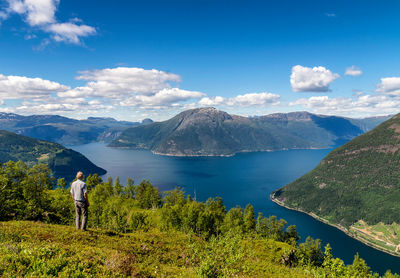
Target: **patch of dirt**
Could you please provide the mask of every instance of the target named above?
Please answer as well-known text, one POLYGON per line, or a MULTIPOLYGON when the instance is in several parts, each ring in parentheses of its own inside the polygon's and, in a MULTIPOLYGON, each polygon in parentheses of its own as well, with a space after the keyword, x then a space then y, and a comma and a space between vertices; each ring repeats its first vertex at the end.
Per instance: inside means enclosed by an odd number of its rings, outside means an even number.
POLYGON ((38 158, 39 162, 41 160, 48 159, 49 158, 49 154, 47 153, 48 154, 43 154, 38 158))
POLYGON ((389 127, 393 129, 395 129, 393 130, 397 133, 400 133, 400 124, 393 124, 389 127))
POLYGON ((322 189, 326 187, 328 185, 325 183, 320 183, 319 186, 320 189, 322 189))

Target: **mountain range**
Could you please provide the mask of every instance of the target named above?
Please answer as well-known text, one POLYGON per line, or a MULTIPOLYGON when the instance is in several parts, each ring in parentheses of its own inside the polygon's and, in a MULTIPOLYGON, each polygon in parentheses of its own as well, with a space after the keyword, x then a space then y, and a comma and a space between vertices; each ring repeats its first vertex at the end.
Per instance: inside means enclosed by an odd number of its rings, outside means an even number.
POLYGON ((141 122, 118 121, 112 118, 104 117, 90 117, 85 120, 79 120, 56 115, 36 115, 26 116, 10 113, 0 113, 0 128, 6 130, 34 138, 59 143, 65 145, 71 145, 84 144, 97 141, 102 141, 109 142, 116 138, 127 128, 144 124, 151 123, 152 119, 146 119, 141 122))
POLYGON ((81 154, 73 150, 66 148, 59 144, 36 139, 6 131, 0 129, 0 163, 5 163, 11 160, 16 161, 20 160, 29 164, 46 163, 52 171, 55 177, 63 177, 67 179, 73 179, 77 171, 83 171, 85 175, 94 174, 104 175, 107 172, 94 164, 81 154))
POLYGON ((372 130, 358 137, 328 154, 315 169, 298 179, 273 193, 270 197, 278 203, 289 208, 305 212, 323 221, 336 226, 352 236, 368 244, 385 251, 400 256, 400 193, 400 113, 372 130))
POLYGON ((292 149, 327 148, 340 145, 362 134, 391 116, 360 119, 355 119, 333 116, 316 115, 306 112, 279 113, 251 118, 234 115, 212 108, 198 108, 185 111, 168 120, 129 128, 123 131, 120 136, 108 145, 112 147, 148 149, 158 154, 180 156, 230 156, 239 152, 268 151, 292 149))

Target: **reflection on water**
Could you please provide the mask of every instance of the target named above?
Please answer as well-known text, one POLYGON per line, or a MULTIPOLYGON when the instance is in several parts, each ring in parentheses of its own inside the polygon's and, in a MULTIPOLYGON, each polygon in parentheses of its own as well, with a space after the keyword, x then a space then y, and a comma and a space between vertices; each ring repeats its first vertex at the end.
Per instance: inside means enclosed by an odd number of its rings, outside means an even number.
POLYGON ((382 273, 387 269, 400 273, 400 259, 373 249, 349 237, 337 229, 317 221, 307 215, 283 208, 270 201, 269 194, 276 189, 294 180, 314 168, 322 158, 326 156, 330 150, 297 150, 259 153, 244 153, 229 157, 197 157, 193 158, 162 156, 153 154, 145 150, 125 150, 108 148, 103 144, 97 143, 71 147, 87 156, 93 162, 109 172, 104 176, 120 177, 121 182, 125 182, 127 178, 132 177, 137 184, 143 179, 148 179, 163 191, 172 189, 177 186, 183 187, 187 193, 193 196, 195 191, 197 200, 204 201, 210 197, 222 197, 227 208, 239 205, 243 207, 250 202, 258 212, 262 212, 265 216, 274 215, 284 219, 290 224, 295 224, 303 241, 308 236, 321 239, 323 244, 330 243, 333 249, 333 254, 351 264, 357 251, 373 270, 382 273))

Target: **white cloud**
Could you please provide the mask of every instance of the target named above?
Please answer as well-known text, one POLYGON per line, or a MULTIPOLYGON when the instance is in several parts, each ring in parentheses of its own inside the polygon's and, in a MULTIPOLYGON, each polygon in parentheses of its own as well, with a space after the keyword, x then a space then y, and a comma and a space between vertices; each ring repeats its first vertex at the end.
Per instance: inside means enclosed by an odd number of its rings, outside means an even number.
POLYGON ((355 76, 359 76, 363 74, 362 70, 359 68, 353 65, 353 66, 346 68, 345 75, 355 76))
POLYGON ((52 36, 55 41, 60 42, 67 42, 75 44, 80 44, 80 37, 85 37, 96 34, 96 28, 86 25, 79 25, 72 23, 56 23, 48 26, 46 30, 53 34, 52 36))
POLYGON ((236 106, 245 107, 256 106, 275 105, 279 104, 280 96, 272 93, 263 92, 261 93, 250 93, 242 95, 237 96, 232 98, 225 98, 220 96, 212 97, 205 97, 200 100, 199 104, 203 106, 236 106))
POLYGON ((31 26, 38 26, 42 25, 56 22, 55 16, 55 12, 57 8, 59 1, 55 0, 6 0, 9 4, 8 10, 25 16, 27 23, 31 26))
POLYGON ((205 106, 217 106, 221 105, 225 103, 225 98, 224 98, 220 96, 215 96, 217 97, 206 97, 202 98, 199 102, 200 105, 205 106))
POLYGON ((74 88, 65 92, 60 92, 57 96, 64 97, 99 97, 111 99, 122 99, 130 96, 134 94, 139 95, 146 95, 153 96, 162 90, 171 88, 171 82, 181 82, 181 77, 175 74, 157 70, 156 69, 148 70, 140 68, 118 67, 116 68, 108 68, 100 70, 82 71, 76 79, 88 81, 84 86, 74 88))
POLYGON ((329 91, 329 85, 336 79, 340 77, 338 74, 334 73, 322 66, 314 67, 312 68, 304 67, 300 65, 297 65, 292 68, 292 72, 290 77, 290 81, 292 88, 293 92, 325 92, 329 91))
POLYGON ((6 99, 24 99, 41 98, 50 96, 52 93, 65 91, 69 89, 69 87, 56 82, 51 81, 39 78, 30 78, 23 76, 7 76, 0 74, 0 97, 6 99))
POLYGON ((15 108, 15 111, 22 111, 25 113, 38 113, 61 112, 65 112, 74 111, 78 110, 80 106, 78 105, 71 104, 55 103, 42 104, 32 103, 24 103, 24 104, 15 108))
MULTIPOLYGON (((111 105, 107 105, 97 100, 87 101, 84 99, 76 99, 50 98, 45 101, 36 100, 34 101, 25 101, 21 103, 21 105, 8 109, 10 112, 28 114, 55 114, 72 112, 76 113, 77 111, 79 113, 74 116, 76 117, 82 114, 94 114, 100 111, 110 111, 115 108, 111 105)), ((0 110, 3 111, 4 109, 0 110)))
POLYGON ((377 85, 377 89, 376 91, 381 93, 391 95, 395 95, 399 96, 400 94, 400 77, 389 77, 385 78, 381 78, 381 83, 377 85))
MULTIPOLYGON (((56 82, 39 78, 31 78, 23 76, 10 76, 0 75, 0 99, 13 99, 7 107, 8 111, 24 114, 30 113, 39 115, 44 113, 70 115, 77 117, 83 115, 105 113, 112 110, 135 111, 157 111, 165 115, 200 106, 225 106, 233 109, 271 106, 280 104, 280 95, 265 92, 244 94, 233 97, 209 97, 204 92, 180 89, 175 86, 182 80, 179 75, 154 69, 150 70, 139 68, 118 67, 80 72, 76 79, 86 82, 84 85, 73 88, 56 82)), ((5 111, 4 107, 0 110, 5 111)))
POLYGON ((233 98, 229 99, 228 100, 228 105, 234 106, 237 105, 246 107, 251 106, 255 106, 274 105, 279 104, 279 102, 280 96, 275 94, 263 92, 261 93, 250 93, 242 95, 239 95, 233 98))
POLYGON ((195 100, 205 96, 203 92, 184 90, 172 86, 173 83, 181 81, 181 77, 178 75, 157 70, 147 70, 139 68, 127 68, 119 67, 99 70, 85 71, 81 72, 77 79, 87 81, 86 85, 73 88, 51 81, 38 78, 30 78, 22 76, 5 76, 0 74, 0 98, 9 99, 14 99, 23 101, 21 105, 14 108, 18 111, 29 111, 32 113, 37 113, 60 111, 87 111, 91 109, 107 110, 111 107, 138 107, 142 109, 152 109, 174 107, 182 107, 182 104, 195 100))
POLYGON ((152 94, 162 89, 171 87, 170 82, 180 82, 181 78, 179 75, 154 69, 150 70, 146 70, 142 68, 126 67, 118 67, 114 68, 108 68, 100 70, 84 71, 80 72, 81 75, 75 79, 89 81, 86 86, 100 93, 102 92, 106 94, 110 92, 114 92, 118 91, 121 94, 135 93, 152 94))
POLYGON ((38 28, 43 31, 50 33, 53 39, 58 42, 65 42, 75 44, 81 44, 81 37, 85 37, 96 34, 96 28, 82 24, 76 24, 81 22, 81 19, 74 18, 69 22, 58 22, 55 16, 55 13, 59 4, 59 0, 7 0, 8 6, 5 10, 0 12, 0 19, 6 19, 10 14, 15 13, 23 16, 26 22, 29 26, 38 28))
POLYGON ((400 98, 395 98, 384 95, 377 95, 359 94, 354 97, 344 98, 330 98, 327 96, 315 96, 308 98, 302 98, 288 104, 291 106, 301 106, 315 113, 334 115, 355 116, 370 116, 399 113, 400 109, 400 98))
POLYGON ((193 91, 182 90, 177 88, 167 88, 158 92, 153 95, 134 95, 126 99, 120 103, 123 106, 138 106, 143 108, 150 107, 161 107, 178 106, 178 102, 187 101, 193 99, 197 99, 205 95, 204 93, 193 91))

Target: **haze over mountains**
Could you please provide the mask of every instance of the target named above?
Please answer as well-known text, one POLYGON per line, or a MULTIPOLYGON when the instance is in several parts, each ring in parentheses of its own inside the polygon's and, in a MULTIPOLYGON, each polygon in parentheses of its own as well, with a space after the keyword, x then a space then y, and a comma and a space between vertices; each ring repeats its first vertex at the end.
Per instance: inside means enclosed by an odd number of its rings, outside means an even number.
POLYGON ((398 236, 400 229, 399 221, 400 211, 400 182, 399 178, 400 168, 400 113, 374 129, 360 136, 331 152, 315 169, 298 179, 273 193, 272 197, 283 205, 310 213, 322 218, 332 224, 337 225, 352 235, 376 247, 400 255, 400 240, 398 236))
POLYGON ((352 119, 334 116, 317 115, 306 112, 279 113, 251 118, 234 115, 212 108, 199 108, 185 111, 166 121, 153 123, 126 129, 119 137, 111 142, 109 146, 114 147, 139 148, 148 149, 158 154, 182 156, 196 156, 233 155, 239 152, 262 151, 269 151, 287 149, 325 148, 340 145, 367 131, 389 117, 379 117, 360 119, 352 119))
POLYGON ((0 129, 11 131, 34 138, 59 143, 65 145, 72 145, 83 144, 98 141, 110 142, 121 134, 121 132, 127 128, 153 122, 151 119, 146 119, 141 122, 118 121, 112 118, 100 117, 90 117, 85 120, 78 120, 56 115, 36 115, 26 116, 10 113, 0 113, 0 129))

